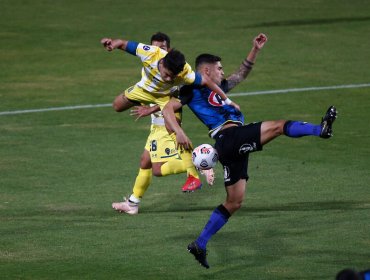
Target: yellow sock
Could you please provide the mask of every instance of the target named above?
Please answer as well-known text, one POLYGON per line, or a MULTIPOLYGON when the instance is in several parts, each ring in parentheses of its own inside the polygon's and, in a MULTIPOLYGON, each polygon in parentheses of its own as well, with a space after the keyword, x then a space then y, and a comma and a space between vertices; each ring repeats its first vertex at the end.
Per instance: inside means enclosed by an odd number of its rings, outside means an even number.
POLYGON ((197 171, 195 167, 192 162, 192 152, 190 151, 184 150, 186 151, 182 151, 181 155, 180 155, 183 161, 185 162, 189 162, 191 163, 187 165, 187 174, 188 176, 191 175, 194 177, 199 179, 199 176, 197 171))
MULTIPOLYGON (((186 150, 182 150, 178 149, 178 152, 182 160, 187 171, 188 176, 191 175, 196 178, 199 178, 199 176, 195 167, 192 162, 192 151, 186 150)), ((171 136, 171 137, 174 141, 177 147, 176 135, 173 133, 169 135, 171 136)))
POLYGON ((141 199, 151 183, 152 179, 152 169, 142 169, 140 168, 137 176, 135 182, 133 189, 133 194, 136 198, 140 200, 141 199))
POLYGON ((183 160, 179 159, 173 159, 175 160, 171 160, 165 163, 161 166, 161 172, 162 176, 167 176, 167 175, 183 173, 187 171, 187 170, 184 164, 183 160))

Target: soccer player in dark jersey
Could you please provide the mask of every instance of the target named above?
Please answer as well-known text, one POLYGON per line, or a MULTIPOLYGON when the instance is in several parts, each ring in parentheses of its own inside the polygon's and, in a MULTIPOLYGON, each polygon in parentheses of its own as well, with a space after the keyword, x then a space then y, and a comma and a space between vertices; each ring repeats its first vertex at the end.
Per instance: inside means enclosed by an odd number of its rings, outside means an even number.
MULTIPOLYGON (((335 106, 330 106, 320 124, 316 125, 307 122, 282 120, 253 123, 245 125, 243 114, 235 108, 226 104, 216 93, 206 87, 196 86, 185 86, 181 88, 179 99, 171 99, 162 111, 167 125, 176 133, 177 143, 188 150, 193 145, 176 120, 174 112, 186 104, 194 113, 209 129, 209 134, 215 141, 215 147, 218 152, 220 161, 224 169, 224 183, 227 195, 225 201, 214 210, 202 231, 196 240, 188 245, 188 250, 202 266, 209 268, 206 256, 206 246, 211 237, 227 223, 229 218, 240 208, 244 199, 248 175, 247 171, 249 153, 257 151, 261 151, 263 146, 280 135, 296 138, 304 136, 315 136, 329 139, 332 135, 332 125, 336 117, 337 112, 335 106)), ((253 66, 257 55, 268 39, 263 33, 253 40, 253 48, 235 73, 225 79, 220 57, 204 53, 196 58, 196 68, 198 72, 208 76, 226 92, 230 90, 247 77, 253 66)))

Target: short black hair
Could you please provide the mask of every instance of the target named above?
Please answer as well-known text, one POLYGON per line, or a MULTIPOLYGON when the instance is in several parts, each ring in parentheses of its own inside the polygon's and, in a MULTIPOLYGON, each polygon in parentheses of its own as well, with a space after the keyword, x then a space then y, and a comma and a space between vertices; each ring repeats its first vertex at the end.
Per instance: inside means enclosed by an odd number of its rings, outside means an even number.
POLYGON ((336 275, 336 280, 361 280, 362 278, 359 273, 352 269, 345 269, 341 271, 336 275))
POLYGON ((185 58, 185 56, 179 51, 175 49, 171 49, 163 59, 163 66, 172 72, 172 74, 176 76, 181 72, 182 72, 186 63, 185 58))
POLYGON ((166 41, 167 43, 167 47, 170 48, 170 38, 167 34, 160 32, 156 32, 158 33, 153 34, 150 41, 152 43, 154 41, 162 42, 166 41))
POLYGON ((200 55, 196 57, 195 66, 197 70, 199 66, 205 63, 208 63, 213 64, 221 61, 221 57, 214 55, 205 53, 200 55))

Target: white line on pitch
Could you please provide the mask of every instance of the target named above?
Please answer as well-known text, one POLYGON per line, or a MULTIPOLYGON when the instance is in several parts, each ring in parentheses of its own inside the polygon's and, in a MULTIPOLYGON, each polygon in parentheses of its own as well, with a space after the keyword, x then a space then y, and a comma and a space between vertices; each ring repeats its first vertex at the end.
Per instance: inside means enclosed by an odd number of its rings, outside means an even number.
POLYGON ((112 104, 108 103, 110 104, 106 104, 86 105, 67 106, 63 107, 55 107, 39 109, 18 110, 14 111, 6 111, 0 112, 0 115, 13 115, 17 114, 34 113, 40 112, 55 111, 69 110, 84 109, 94 108, 107 107, 112 106, 112 104))
MULTIPOLYGON (((240 93, 235 93, 227 94, 230 96, 247 96, 251 95, 274 94, 278 94, 295 92, 314 91, 327 90, 331 90, 351 88, 357 88, 370 87, 370 83, 366 83, 362 84, 341 85, 333 86, 312 87, 300 88, 285 89, 275 90, 259 91, 240 93)), ((14 115, 19 114, 34 113, 52 111, 72 110, 81 109, 108 107, 112 106, 110 103, 108 104, 84 105, 69 106, 61 107, 54 107, 38 109, 18 110, 10 111, 6 111, 0 112, 0 116, 3 115, 14 115)))
POLYGON ((278 94, 282 93, 299 92, 310 91, 331 90, 341 89, 352 88, 357 88, 370 87, 370 83, 364 83, 366 84, 361 84, 343 85, 331 86, 315 87, 299 88, 285 89, 277 90, 259 91, 242 93, 227 94, 230 96, 245 96, 252 95, 273 94, 278 94))

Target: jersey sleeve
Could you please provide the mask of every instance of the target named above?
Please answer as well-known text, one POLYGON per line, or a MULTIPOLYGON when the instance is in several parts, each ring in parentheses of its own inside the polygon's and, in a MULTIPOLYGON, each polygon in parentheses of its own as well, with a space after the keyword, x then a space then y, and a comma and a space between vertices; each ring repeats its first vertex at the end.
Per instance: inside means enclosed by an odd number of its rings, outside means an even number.
POLYGON ((128 40, 126 48, 126 52, 130 53, 131 54, 136 56, 136 50, 138 46, 138 43, 137 42, 129 41, 128 40))
POLYGON ((188 104, 192 99, 193 96, 192 91, 193 87, 188 85, 181 87, 179 94, 179 99, 181 104, 184 105, 188 104))
POLYGON ((225 93, 229 92, 228 80, 224 79, 225 80, 222 80, 220 87, 225 93))
POLYGON ((194 83, 196 79, 196 74, 192 69, 191 67, 187 62, 184 67, 184 69, 180 74, 183 81, 186 85, 189 85, 194 84, 194 83))
POLYGON ((141 60, 143 62, 151 59, 152 57, 156 55, 156 54, 160 49, 159 47, 146 45, 141 43, 138 43, 136 50, 136 56, 138 56, 141 60))

